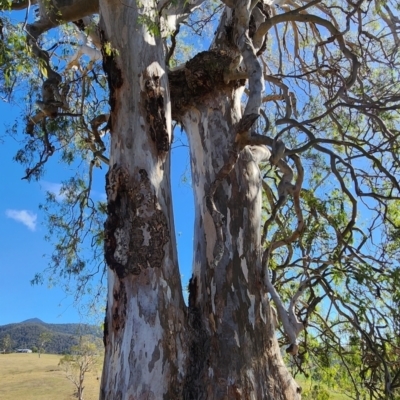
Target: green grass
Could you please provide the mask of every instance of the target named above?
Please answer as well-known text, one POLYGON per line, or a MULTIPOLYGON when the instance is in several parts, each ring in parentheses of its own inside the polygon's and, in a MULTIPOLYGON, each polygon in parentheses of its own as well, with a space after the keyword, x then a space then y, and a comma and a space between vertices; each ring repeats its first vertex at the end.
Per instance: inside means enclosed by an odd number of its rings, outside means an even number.
MULTIPOLYGON (((13 400, 17 399, 26 400, 69 400, 76 399, 73 395, 75 390, 74 386, 65 376, 65 374, 58 365, 61 355, 42 354, 40 358, 34 353, 28 354, 13 353, 9 354, 0 354, 0 375, 1 379, 0 392, 0 400, 13 400)), ((97 400, 98 398, 100 383, 100 371, 88 372, 85 378, 85 387, 84 396, 85 400, 97 400)))
POLYGON ((347 400, 352 399, 343 393, 337 388, 330 388, 325 385, 319 385, 318 382, 307 379, 303 376, 299 375, 295 379, 298 384, 302 387, 302 398, 304 399, 317 400, 321 399, 326 400, 347 400), (322 390, 325 394, 325 397, 321 392, 320 396, 316 397, 312 390, 314 386, 320 386, 322 390))

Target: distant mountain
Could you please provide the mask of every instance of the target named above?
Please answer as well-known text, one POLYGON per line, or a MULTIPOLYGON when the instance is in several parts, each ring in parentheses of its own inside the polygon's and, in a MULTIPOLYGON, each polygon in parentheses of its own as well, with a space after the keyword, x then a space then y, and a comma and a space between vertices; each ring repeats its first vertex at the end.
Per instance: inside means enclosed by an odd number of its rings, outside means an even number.
POLYGON ((91 325, 74 323, 64 324, 49 324, 44 322, 37 318, 33 318, 19 323, 15 323, 0 326, 0 343, 5 335, 10 335, 13 349, 21 348, 36 349, 39 345, 39 337, 42 332, 49 332, 51 335, 51 340, 45 346, 46 353, 61 354, 69 352, 70 348, 78 343, 80 336, 89 335, 101 338, 103 333, 99 327, 91 325))
POLYGON ((32 318, 21 322, 21 324, 28 323, 35 323, 44 324, 44 322, 38 318, 32 318))

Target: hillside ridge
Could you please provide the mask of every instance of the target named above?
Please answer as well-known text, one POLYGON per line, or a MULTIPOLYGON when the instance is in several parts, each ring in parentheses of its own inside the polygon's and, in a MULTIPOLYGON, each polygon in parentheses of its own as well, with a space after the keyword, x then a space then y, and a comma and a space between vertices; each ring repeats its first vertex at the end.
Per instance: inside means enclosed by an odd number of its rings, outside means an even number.
POLYGON ((77 344, 80 336, 87 336, 102 337, 102 332, 100 327, 88 324, 72 323, 57 324, 47 323, 37 318, 32 318, 22 322, 0 325, 0 344, 5 336, 9 335, 12 343, 10 347, 14 350, 20 348, 37 349, 40 344, 40 335, 45 332, 49 333, 51 337, 50 341, 44 345, 47 353, 59 354, 68 353, 71 347, 77 344))

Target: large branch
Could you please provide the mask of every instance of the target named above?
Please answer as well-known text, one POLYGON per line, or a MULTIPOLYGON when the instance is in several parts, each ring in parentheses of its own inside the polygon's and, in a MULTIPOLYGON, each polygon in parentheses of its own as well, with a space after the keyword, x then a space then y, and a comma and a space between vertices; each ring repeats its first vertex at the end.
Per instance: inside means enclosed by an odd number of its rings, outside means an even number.
POLYGON ((164 18, 165 24, 167 26, 162 26, 166 31, 162 33, 168 35, 172 32, 176 31, 181 23, 186 20, 195 9, 201 6, 201 5, 205 0, 162 0, 158 2, 157 8, 159 16, 164 18))
POLYGON ((74 0, 70 1, 66 0, 54 0, 50 2, 43 0, 38 0, 39 8, 39 19, 32 24, 28 24, 26 28, 31 41, 32 40, 36 41, 40 35, 52 28, 56 27, 65 23, 79 20, 85 17, 98 13, 99 9, 99 4, 98 0, 74 0))
POLYGON ((293 355, 297 355, 299 347, 297 337, 304 328, 304 324, 298 320, 295 311, 296 304, 303 290, 305 285, 309 281, 300 284, 299 289, 290 302, 289 311, 287 311, 283 303, 279 294, 272 283, 270 279, 268 266, 270 257, 270 248, 265 261, 266 265, 266 270, 264 276, 264 282, 271 297, 274 302, 277 309, 279 319, 282 323, 284 331, 289 341, 289 347, 287 348, 287 352, 293 355))
POLYGON ((31 24, 26 25, 27 37, 27 42, 31 49, 33 54, 38 58, 39 66, 45 71, 46 79, 42 86, 42 99, 36 103, 41 110, 33 117, 29 119, 27 130, 28 134, 32 134, 34 125, 38 123, 43 117, 55 118, 59 113, 59 108, 67 109, 68 107, 66 100, 69 88, 65 84, 60 93, 60 86, 62 82, 62 76, 51 67, 50 58, 48 52, 40 48, 38 44, 39 37, 45 32, 52 28, 67 22, 79 20, 83 18, 98 12, 98 0, 74 0, 71 2, 64 0, 55 0, 50 4, 43 0, 39 0, 39 19, 31 24))
POLYGON ((258 59, 253 43, 249 36, 249 24, 253 6, 249 0, 239 0, 235 8, 235 16, 236 22, 234 35, 236 44, 243 58, 243 62, 245 66, 248 76, 249 97, 244 112, 244 116, 252 114, 258 115, 259 113, 262 101, 262 93, 264 89, 262 70, 260 62, 258 59))
POLYGON ((331 39, 337 41, 340 49, 348 60, 350 61, 352 66, 350 74, 346 80, 345 86, 341 87, 334 99, 329 100, 329 103, 333 102, 337 96, 346 99, 346 90, 352 87, 356 81, 358 72, 360 65, 356 55, 347 48, 342 33, 329 21, 318 16, 309 14, 303 14, 299 13, 300 8, 292 11, 277 15, 267 20, 262 24, 260 26, 254 37, 254 40, 259 40, 266 35, 271 28, 276 25, 283 22, 300 22, 320 25, 326 28, 332 35, 331 39))

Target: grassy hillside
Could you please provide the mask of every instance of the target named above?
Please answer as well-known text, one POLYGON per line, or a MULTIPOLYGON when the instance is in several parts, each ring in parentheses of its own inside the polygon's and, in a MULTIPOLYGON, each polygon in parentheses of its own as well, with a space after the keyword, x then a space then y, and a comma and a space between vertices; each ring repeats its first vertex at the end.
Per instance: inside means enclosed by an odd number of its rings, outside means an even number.
MULTIPOLYGON (((11 354, 0 354, 0 374, 1 378, 0 395, 0 400, 13 400, 17 399, 26 400, 70 400, 77 399, 73 396, 74 390, 74 385, 66 378, 64 373, 58 365, 61 355, 42 354, 40 358, 35 354, 11 354)), ((97 400, 98 398, 100 383, 100 371, 96 371, 87 373, 85 380, 85 389, 84 396, 85 400, 97 400)))
POLYGON ((79 324, 48 324, 38 319, 34 318, 23 322, 5 325, 0 326, 0 342, 6 335, 10 335, 12 343, 12 349, 23 348, 27 348, 31 349, 38 346, 40 333, 49 332, 51 335, 51 339, 45 346, 46 352, 56 354, 61 354, 69 351, 72 346, 77 344, 79 339, 79 335, 93 335, 97 337, 101 337, 102 333, 99 327, 79 324))

